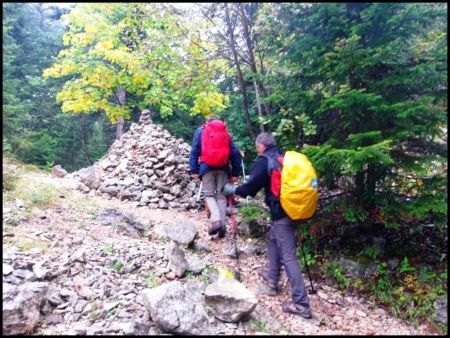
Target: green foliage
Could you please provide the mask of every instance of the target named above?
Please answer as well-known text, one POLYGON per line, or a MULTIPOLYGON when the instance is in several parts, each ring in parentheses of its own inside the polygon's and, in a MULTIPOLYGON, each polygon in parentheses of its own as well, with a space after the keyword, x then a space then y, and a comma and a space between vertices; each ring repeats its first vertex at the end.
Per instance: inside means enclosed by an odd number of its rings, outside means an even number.
POLYGON ((102 250, 105 250, 103 251, 110 254, 114 253, 114 248, 113 246, 109 246, 107 247, 106 247, 102 250))
MULTIPOLYGON (((301 260, 301 264, 302 263, 304 267, 306 263, 308 266, 309 267, 316 265, 316 261, 313 253, 309 251, 309 247, 307 247, 305 246, 303 250, 304 252, 304 257, 303 255, 300 248, 297 249, 297 258, 298 256, 301 260)), ((304 270, 307 268, 303 268, 304 270)))
POLYGON ((157 287, 159 284, 159 283, 156 277, 152 271, 146 271, 144 277, 145 277, 145 281, 148 287, 153 288, 157 287))
POLYGON ((11 161, 14 162, 9 158, 4 158, 3 161, 2 166, 2 170, 3 176, 2 183, 3 191, 14 191, 22 175, 22 171, 17 169, 17 166, 12 167, 10 163, 11 161))
POLYGON ((117 308, 118 307, 114 308, 108 311, 105 317, 106 320, 114 320, 118 313, 119 309, 117 308))
POLYGON ((124 267, 123 263, 118 260, 117 260, 112 264, 111 264, 106 267, 110 270, 114 270, 120 272, 122 272, 124 268, 124 267))
POLYGON ((41 207, 50 204, 56 200, 58 193, 55 189, 49 186, 43 186, 33 190, 32 190, 30 194, 26 196, 25 202, 28 207, 37 206, 41 207))
POLYGON ((62 90, 57 94, 57 100, 62 103, 62 110, 66 112, 81 113, 104 111, 114 125, 121 118, 128 118, 135 107, 134 100, 123 102, 118 98, 117 93, 123 91, 140 99, 139 110, 149 106, 155 107, 163 118, 172 117, 174 110, 185 110, 194 115, 199 114, 206 116, 224 109, 227 103, 227 97, 216 90, 212 80, 216 68, 221 66, 215 61, 205 61, 199 66, 195 60, 204 54, 201 40, 194 44, 183 30, 186 23, 181 16, 175 18, 169 4, 137 4, 117 3, 115 4, 79 4, 66 16, 71 30, 63 36, 63 42, 68 48, 61 51, 58 56, 58 62, 45 70, 44 77, 67 78, 62 90), (193 105, 188 111, 188 104, 193 105), (152 14, 158 12, 157 18, 152 14), (91 17, 88 22, 85 17, 91 17), (118 99, 111 100, 111 96, 118 99))
POLYGON ((328 261, 323 265, 325 274, 329 276, 334 280, 336 281, 337 285, 341 290, 346 288, 347 287, 349 283, 349 278, 345 277, 343 273, 342 268, 338 262, 328 261))
POLYGON ((255 319, 251 321, 250 326, 260 332, 270 333, 270 329, 267 323, 258 319, 255 319))
POLYGON ((412 272, 416 270, 415 268, 411 266, 407 257, 405 256, 401 263, 400 270, 401 273, 410 272, 412 272))
POLYGON ((360 251, 360 255, 364 255, 374 260, 378 257, 380 256, 379 250, 378 249, 375 245, 371 245, 366 248, 361 253, 360 251))
POLYGON ((215 270, 213 265, 211 264, 207 264, 205 268, 202 271, 199 277, 199 280, 204 283, 208 283, 209 281, 209 277, 211 273, 215 270))
POLYGON ((366 214, 376 207, 386 208, 384 225, 393 228, 416 217, 418 223, 431 213, 439 224, 444 225, 447 212, 445 161, 447 157, 444 144, 439 142, 442 127, 446 126, 446 80, 447 69, 445 44, 442 39, 446 34, 446 8, 442 4, 279 4, 265 7, 266 28, 274 32, 264 36, 261 43, 268 48, 268 62, 276 62, 275 71, 265 76, 273 88, 271 98, 272 102, 280 107, 278 116, 264 118, 267 126, 277 133, 281 145, 289 149, 300 149, 306 141, 310 145, 302 150, 312 159, 322 184, 333 189, 345 178, 347 183, 343 188, 351 194, 346 206, 339 208, 348 222, 365 222, 366 214), (409 176, 418 181, 426 181, 435 175, 430 172, 431 162, 439 171, 440 183, 419 188, 406 200, 402 191, 407 183, 402 176, 409 176), (299 134, 300 121, 295 119, 299 110, 317 127, 317 134, 305 139, 292 137, 299 134), (432 195, 441 196, 433 200, 432 195))
MULTIPOLYGON (((436 318, 434 311, 433 305, 436 299, 447 294, 447 268, 445 262, 442 273, 433 272, 430 268, 424 267, 417 270, 409 265, 409 262, 406 257, 397 271, 389 272, 387 262, 382 261, 377 263, 375 277, 363 280, 350 277, 344 277, 340 266, 337 262, 327 261, 324 265, 324 274, 336 281, 338 286, 342 289, 357 291, 368 295, 372 301, 384 307, 396 317, 409 319, 416 327, 425 321, 432 324, 435 323, 436 318)), ((447 328, 442 328, 442 332, 446 334, 447 328)))
POLYGON ((262 207, 261 205, 254 201, 249 201, 249 203, 244 203, 240 209, 240 214, 242 215, 242 219, 245 221, 256 221, 261 220, 268 219, 269 216, 266 208, 262 207))

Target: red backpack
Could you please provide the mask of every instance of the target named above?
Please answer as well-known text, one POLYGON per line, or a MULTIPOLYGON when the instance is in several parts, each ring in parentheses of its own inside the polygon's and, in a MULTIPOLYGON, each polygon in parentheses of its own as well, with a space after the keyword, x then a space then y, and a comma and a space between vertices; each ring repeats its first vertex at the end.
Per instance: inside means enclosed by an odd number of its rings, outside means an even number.
POLYGON ((204 162, 211 167, 222 167, 227 164, 231 152, 230 143, 230 137, 226 127, 225 123, 219 120, 213 120, 204 125, 201 138, 201 147, 202 149, 200 158, 200 162, 204 162))

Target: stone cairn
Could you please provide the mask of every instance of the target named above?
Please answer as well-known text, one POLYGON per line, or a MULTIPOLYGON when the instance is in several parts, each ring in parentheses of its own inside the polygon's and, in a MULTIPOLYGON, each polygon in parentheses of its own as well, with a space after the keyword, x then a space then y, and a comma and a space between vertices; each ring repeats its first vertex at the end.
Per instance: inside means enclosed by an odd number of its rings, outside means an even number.
POLYGON ((106 155, 92 166, 72 173, 72 177, 80 181, 77 188, 82 191, 91 195, 97 195, 108 199, 115 197, 121 200, 131 200, 136 201, 137 205, 165 209, 170 208, 187 210, 196 207, 196 194, 199 188, 199 183, 191 178, 188 162, 191 146, 180 139, 176 139, 160 125, 153 124, 149 110, 143 110, 138 124, 132 123, 130 130, 123 135, 120 140, 115 141, 106 155))

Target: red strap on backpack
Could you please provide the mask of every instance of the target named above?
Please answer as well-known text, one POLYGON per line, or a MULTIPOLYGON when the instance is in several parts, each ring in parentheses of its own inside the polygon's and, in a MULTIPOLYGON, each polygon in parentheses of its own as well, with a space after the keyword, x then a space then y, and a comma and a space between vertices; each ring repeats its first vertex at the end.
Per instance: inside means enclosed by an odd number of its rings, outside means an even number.
POLYGON ((200 162, 204 162, 211 167, 222 167, 227 164, 231 152, 230 143, 230 137, 226 127, 225 123, 219 120, 213 120, 204 125, 201 138, 201 147, 202 149, 200 158, 200 162))
POLYGON ((283 156, 280 156, 276 158, 281 165, 281 166, 277 168, 272 170, 271 175, 271 190, 274 196, 278 198, 280 197, 281 181, 281 176, 283 160, 283 156))

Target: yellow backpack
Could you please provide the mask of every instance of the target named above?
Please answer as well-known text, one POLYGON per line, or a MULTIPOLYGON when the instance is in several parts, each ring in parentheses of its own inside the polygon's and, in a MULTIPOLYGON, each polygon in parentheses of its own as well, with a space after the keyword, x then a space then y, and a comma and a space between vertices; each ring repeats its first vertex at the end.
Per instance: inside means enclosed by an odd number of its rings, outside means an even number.
POLYGON ((271 178, 271 190, 275 197, 278 198, 283 209, 289 217, 294 220, 302 220, 307 219, 313 216, 317 208, 318 194, 318 182, 317 175, 314 168, 306 155, 293 151, 287 151, 283 156, 280 154, 262 155, 269 159, 268 167, 271 178))
POLYGON ((280 200, 281 205, 286 213, 291 219, 296 220, 308 219, 313 216, 317 208, 318 194, 318 182, 317 175, 314 168, 308 158, 303 154, 293 151, 287 151, 283 159, 281 177, 280 200))

